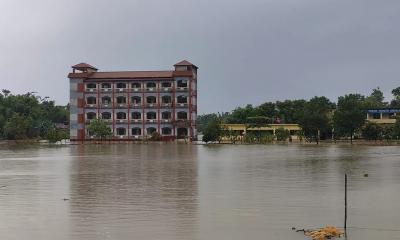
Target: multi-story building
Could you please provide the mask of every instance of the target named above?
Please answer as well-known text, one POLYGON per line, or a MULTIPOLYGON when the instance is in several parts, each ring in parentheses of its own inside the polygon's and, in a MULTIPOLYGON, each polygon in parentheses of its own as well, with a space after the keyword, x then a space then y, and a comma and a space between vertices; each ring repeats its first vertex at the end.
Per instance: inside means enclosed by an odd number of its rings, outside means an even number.
POLYGON ((88 140, 93 138, 86 128, 91 120, 99 118, 107 122, 113 133, 113 140, 139 140, 144 139, 156 132, 160 134, 164 140, 172 140, 182 138, 187 138, 191 140, 197 139, 196 123, 197 111, 197 67, 191 63, 185 60, 174 65, 174 70, 168 71, 135 71, 101 72, 96 68, 86 63, 82 63, 72 66, 72 72, 67 76, 70 80, 70 138, 74 141, 88 140))

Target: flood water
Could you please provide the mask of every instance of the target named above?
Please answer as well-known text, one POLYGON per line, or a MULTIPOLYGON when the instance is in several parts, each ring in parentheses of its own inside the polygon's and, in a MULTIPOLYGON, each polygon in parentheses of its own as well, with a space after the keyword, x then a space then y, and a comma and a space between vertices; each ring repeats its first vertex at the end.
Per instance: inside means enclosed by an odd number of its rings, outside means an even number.
POLYGON ((211 146, 176 144, 115 144, 111 145, 82 145, 54 147, 36 146, 12 147, 0 146, 0 239, 40 239, 44 240, 67 239, 92 240, 96 239, 203 240, 266 240, 298 240, 307 239, 301 234, 291 230, 292 227, 305 228, 318 228, 326 225, 343 226, 344 214, 344 173, 349 175, 348 240, 400 239, 400 147, 355 146, 335 145, 316 146, 308 145, 271 145, 237 146, 227 145, 211 146))

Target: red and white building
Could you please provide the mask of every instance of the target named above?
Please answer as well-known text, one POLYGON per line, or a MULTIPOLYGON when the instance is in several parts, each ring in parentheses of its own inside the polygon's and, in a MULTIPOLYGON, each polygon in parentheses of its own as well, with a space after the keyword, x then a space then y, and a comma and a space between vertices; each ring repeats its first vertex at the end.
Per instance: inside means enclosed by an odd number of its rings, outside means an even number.
POLYGON ((89 64, 83 63, 72 66, 72 72, 67 75, 70 81, 70 137, 72 141, 80 141, 94 139, 86 129, 91 120, 99 118, 107 122, 113 133, 113 140, 141 140, 147 138, 155 132, 159 133, 164 140, 173 140, 181 138, 187 138, 191 140, 197 139, 196 123, 197 111, 197 67, 191 63, 185 60, 174 65, 174 70, 168 71, 136 71, 102 72, 89 64))

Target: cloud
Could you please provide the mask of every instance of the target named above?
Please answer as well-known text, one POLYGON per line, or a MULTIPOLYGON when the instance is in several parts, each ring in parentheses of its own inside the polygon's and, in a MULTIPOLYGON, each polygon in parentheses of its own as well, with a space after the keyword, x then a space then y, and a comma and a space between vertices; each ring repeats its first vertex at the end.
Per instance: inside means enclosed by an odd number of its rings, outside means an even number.
POLYGON ((365 0, 302 0, 256 0, 250 1, 228 0, 204 1, 163 0, 109 1, 101 0, 71 1, 63 0, 53 1, 3 0, 0 4, 0 49, 1 53, 0 64, 2 75, 0 86, 18 92, 36 91, 57 100, 60 105, 68 102, 68 80, 66 76, 73 64, 84 61, 104 70, 134 70, 171 69, 173 64, 183 59, 187 59, 199 66, 199 112, 229 111, 235 107, 250 103, 257 104, 269 100, 273 101, 289 98, 307 98, 317 95, 325 95, 333 100, 339 95, 350 92, 369 93, 372 88, 379 86, 389 95, 391 89, 398 86, 400 55, 398 45, 400 34, 398 29, 400 2, 392 0, 381 1, 365 0))

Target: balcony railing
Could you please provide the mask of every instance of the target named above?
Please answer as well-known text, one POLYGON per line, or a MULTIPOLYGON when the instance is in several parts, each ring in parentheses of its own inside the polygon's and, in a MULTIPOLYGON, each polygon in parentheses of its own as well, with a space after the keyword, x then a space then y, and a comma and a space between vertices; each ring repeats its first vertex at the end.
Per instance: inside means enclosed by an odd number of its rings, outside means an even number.
POLYGON ((171 123, 172 121, 172 119, 162 119, 161 122, 164 123, 171 123))
POLYGON ((141 123, 142 121, 142 119, 131 119, 130 122, 133 123, 141 123))
POLYGON ((149 108, 152 108, 157 107, 157 103, 146 103, 146 105, 145 106, 149 108))
POLYGON ((386 118, 388 119, 368 119, 369 122, 373 122, 379 124, 394 124, 396 123, 396 119, 392 119, 386 118))
POLYGON ((101 120, 108 124, 111 123, 112 123, 112 119, 103 119, 101 120))
POLYGON ((127 123, 127 119, 116 119, 116 123, 127 123))
POLYGON ((87 104, 86 103, 85 108, 97 108, 97 104, 87 104))
POLYGON ((176 87, 176 91, 187 91, 188 89, 188 87, 176 87))
POLYGON ((142 88, 132 88, 131 87, 130 92, 141 92, 142 90, 142 88))
POLYGON ((182 107, 188 107, 188 103, 176 103, 176 106, 177 108, 182 107))
POLYGON ((126 92, 129 90, 126 88, 116 88, 115 91, 116 93, 120 92, 121 93, 126 92))
POLYGON ((88 124, 92 121, 96 119, 87 119, 86 118, 85 123, 88 124))
POLYGON ((157 88, 155 87, 151 88, 147 88, 146 86, 146 91, 149 92, 153 92, 157 91, 157 88))
POLYGON ((169 107, 167 108, 172 107, 172 103, 163 103, 162 102, 161 107, 169 107))
POLYGON ((107 93, 112 92, 112 88, 101 88, 101 92, 103 93, 107 93))
POLYGON ((131 103, 130 106, 132 108, 141 108, 142 106, 142 104, 140 103, 131 103))
POLYGON ((127 106, 127 104, 125 103, 117 103, 115 107, 118 108, 126 108, 127 106))
POLYGON ((168 92, 172 91, 172 87, 162 87, 161 86, 160 91, 164 92, 168 92))
POLYGON ((146 119, 146 122, 149 123, 156 123, 157 121, 157 119, 146 119))
POLYGON ((93 93, 97 92, 97 88, 85 88, 85 92, 93 93))

